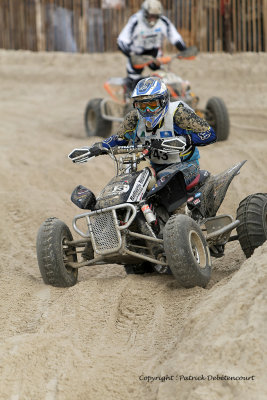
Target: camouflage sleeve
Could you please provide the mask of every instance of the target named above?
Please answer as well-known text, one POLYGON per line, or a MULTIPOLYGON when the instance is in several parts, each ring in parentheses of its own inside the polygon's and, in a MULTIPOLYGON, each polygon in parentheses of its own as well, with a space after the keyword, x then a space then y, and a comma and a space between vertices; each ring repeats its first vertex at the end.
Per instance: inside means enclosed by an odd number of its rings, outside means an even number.
POLYGON ((183 103, 180 103, 177 108, 174 115, 174 123, 181 128, 187 130, 192 131, 196 133, 200 132, 204 132, 210 129, 210 127, 208 123, 202 118, 197 115, 194 111, 183 103))
POLYGON ((130 140, 135 138, 134 137, 135 131, 138 121, 138 114, 136 110, 132 110, 125 116, 124 120, 120 125, 117 134, 113 135, 106 139, 101 142, 94 144, 98 147, 102 149, 108 149, 113 148, 119 146, 123 146, 128 145, 130 140))
POLYGON ((134 132, 137 126, 138 120, 138 114, 137 110, 131 110, 125 117, 123 122, 120 125, 117 134, 118 138, 123 139, 130 140, 132 135, 134 132))
POLYGON ((174 114, 174 127, 176 135, 190 135, 192 145, 197 146, 204 146, 216 142, 216 134, 212 127, 202 118, 197 115, 192 109, 185 104, 186 103, 181 102, 178 106, 174 114))

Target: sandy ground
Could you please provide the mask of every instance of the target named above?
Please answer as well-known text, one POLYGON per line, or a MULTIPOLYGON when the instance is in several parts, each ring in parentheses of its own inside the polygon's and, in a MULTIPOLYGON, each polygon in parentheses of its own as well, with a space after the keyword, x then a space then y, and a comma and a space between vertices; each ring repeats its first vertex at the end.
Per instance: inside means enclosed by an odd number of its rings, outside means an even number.
MULTIPOLYGON (((113 164, 107 157, 100 157, 93 163, 73 165, 66 156, 73 148, 94 143, 86 138, 83 123, 83 112, 89 98, 104 97, 103 82, 111 76, 123 76, 125 71, 125 59, 120 53, 83 55, 0 51, 0 182, 1 260, 0 264, 1 284, 0 319, 0 400, 67 400, 170 399, 189 400, 224 399, 262 400, 267 398, 266 371, 267 243, 258 249, 250 259, 246 260, 237 241, 227 244, 225 258, 214 261, 212 278, 207 288, 182 289, 171 276, 126 276, 123 267, 115 265, 80 269, 78 284, 66 290, 48 286, 43 283, 37 264, 35 244, 38 227, 47 217, 56 216, 71 226, 72 217, 80 211, 70 202, 70 195, 75 185, 82 184, 89 187, 97 194, 113 175, 113 164), (248 377, 248 381, 217 379, 223 377, 248 377), (192 380, 189 376, 199 377, 192 380)), ((208 98, 215 95, 224 98, 230 114, 231 128, 230 139, 201 149, 201 166, 216 174, 242 160, 248 161, 234 180, 220 212, 234 214, 239 203, 248 194, 267 191, 267 164, 266 160, 267 138, 267 54, 250 54, 200 54, 195 61, 174 61, 172 69, 191 82, 193 90, 198 94, 204 107, 208 98)))

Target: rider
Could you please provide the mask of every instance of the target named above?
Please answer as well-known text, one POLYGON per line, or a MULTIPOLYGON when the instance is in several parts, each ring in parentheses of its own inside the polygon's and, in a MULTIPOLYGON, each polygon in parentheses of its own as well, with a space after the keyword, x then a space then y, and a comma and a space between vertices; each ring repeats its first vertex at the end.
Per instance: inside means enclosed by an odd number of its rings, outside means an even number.
POLYGON ((216 135, 214 131, 205 120, 199 117, 187 104, 182 101, 170 102, 170 96, 167 88, 164 82, 158 77, 148 77, 139 81, 132 94, 134 109, 127 114, 120 126, 117 134, 95 144, 89 148, 91 157, 106 153, 106 149, 113 147, 131 144, 151 144, 150 161, 157 175, 157 180, 178 170, 183 172, 186 185, 190 183, 196 178, 199 173, 199 152, 197 146, 204 146, 216 141, 216 135), (180 148, 180 161, 177 154, 167 154, 160 150, 160 144, 165 138, 178 137, 181 143, 180 148))
POLYGON ((153 63, 149 64, 149 68, 153 70, 159 69, 160 66, 156 59, 163 54, 161 50, 164 38, 165 36, 180 51, 185 50, 186 46, 182 37, 168 18, 162 15, 163 11, 162 5, 159 0, 145 0, 142 5, 141 10, 131 16, 128 22, 119 35, 117 40, 118 48, 128 57, 127 66, 127 73, 126 86, 131 93, 135 86, 135 85, 141 78, 141 74, 144 68, 142 67, 135 67, 136 63, 135 62, 136 56, 145 55, 151 56, 155 59, 153 63))

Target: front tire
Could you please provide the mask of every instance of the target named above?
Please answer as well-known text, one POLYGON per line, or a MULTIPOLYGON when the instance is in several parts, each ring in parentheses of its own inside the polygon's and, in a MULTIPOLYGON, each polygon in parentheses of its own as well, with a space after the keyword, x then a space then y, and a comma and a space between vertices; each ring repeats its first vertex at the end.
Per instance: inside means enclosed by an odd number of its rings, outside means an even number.
POLYGON ((213 97, 208 100, 205 111, 205 119, 215 131, 217 137, 217 141, 222 141, 227 140, 228 136, 229 136, 230 126, 228 111, 224 102, 221 98, 213 97))
POLYGON ((262 245, 267 239, 267 194, 257 193, 258 194, 253 194, 247 197, 241 201, 238 208, 236 217, 240 222, 236 229, 237 229, 238 239, 242 249, 247 258, 251 256, 256 248, 262 245))
POLYGON ((211 272, 211 259, 208 247, 204 236, 200 228, 195 221, 186 215, 181 214, 170 217, 164 229, 163 237, 164 245, 167 261, 173 275, 182 286, 186 288, 191 288, 197 286, 205 287, 210 280, 211 272))
POLYGON ((77 256, 75 247, 68 246, 65 242, 73 240, 72 235, 67 225, 57 218, 48 218, 41 226, 38 232, 36 246, 38 263, 41 275, 43 279, 44 283, 57 287, 69 287, 76 284, 78 275, 78 269, 72 268, 66 265, 69 262, 73 262, 77 261, 77 256))
POLYGON ((102 117, 100 105, 102 100, 101 98, 97 98, 89 101, 86 107, 84 117, 84 121, 85 125, 86 133, 88 137, 98 136, 103 137, 109 137, 111 133, 112 127, 112 122, 104 119, 102 117))

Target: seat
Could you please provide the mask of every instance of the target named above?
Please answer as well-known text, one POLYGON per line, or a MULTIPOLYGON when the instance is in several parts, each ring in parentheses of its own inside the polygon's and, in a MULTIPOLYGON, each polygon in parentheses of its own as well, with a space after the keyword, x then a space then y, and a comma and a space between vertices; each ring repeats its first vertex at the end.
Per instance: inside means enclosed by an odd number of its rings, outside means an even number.
POLYGON ((200 170, 199 173, 193 181, 189 183, 186 187, 186 191, 188 192, 192 192, 196 189, 203 185, 203 183, 207 180, 210 175, 210 172, 206 170, 200 170))

